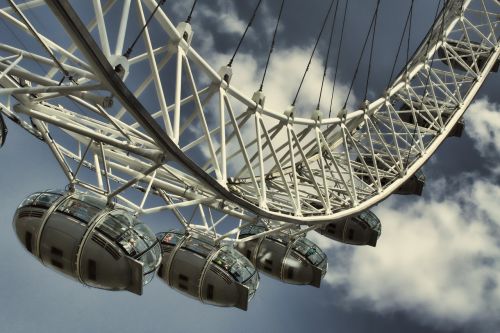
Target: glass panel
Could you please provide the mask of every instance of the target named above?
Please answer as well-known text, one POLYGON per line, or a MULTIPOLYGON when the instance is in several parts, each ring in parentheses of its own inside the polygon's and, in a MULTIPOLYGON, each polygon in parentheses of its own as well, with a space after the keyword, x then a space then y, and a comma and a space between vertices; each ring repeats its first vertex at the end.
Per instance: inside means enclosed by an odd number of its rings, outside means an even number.
POLYGON ((376 215, 372 212, 368 210, 361 213, 359 216, 360 219, 368 223, 372 229, 376 231, 380 234, 381 230, 381 225, 380 221, 376 215))
POLYGON ((415 174, 416 178, 420 181, 424 182, 426 179, 425 174, 424 174, 422 169, 420 169, 415 172, 415 174))
POLYGON ((234 258, 230 256, 228 252, 224 249, 222 249, 214 260, 213 262, 220 266, 222 268, 227 272, 229 272, 230 267, 231 267, 235 260, 234 258))
POLYGON ((59 194, 47 193, 43 193, 38 196, 38 197, 33 204, 35 206, 47 208, 50 208, 55 201, 61 197, 61 195, 59 194))
POLYGON ((144 281, 143 279, 144 285, 145 285, 149 284, 152 280, 154 278, 155 272, 156 271, 153 271, 149 273, 144 276, 144 281))
POLYGON ((82 221, 88 223, 102 210, 98 208, 90 205, 75 198, 66 199, 59 207, 58 210, 59 211, 74 217, 82 221))
POLYGON ((110 215, 107 215, 105 219, 97 228, 100 231, 110 238, 110 239, 115 240, 128 229, 128 225, 127 225, 120 220, 114 217, 110 215))
POLYGON ((185 248, 198 254, 205 258, 214 250, 214 247, 204 242, 194 238, 188 240, 184 247, 185 248))
POLYGON ((133 229, 129 229, 123 233, 118 242, 122 247, 130 256, 134 257, 138 255, 147 250, 148 246, 141 238, 133 229))
POLYGON ((295 250, 306 258, 307 258, 310 263, 316 266, 326 260, 326 256, 320 248, 314 243, 305 237, 303 237, 296 240, 292 246, 294 250, 295 250))
POLYGON ((123 210, 115 210, 110 213, 111 217, 112 216, 116 219, 123 225, 130 227, 132 227, 133 226, 135 222, 135 218, 129 213, 123 210))
POLYGON ((299 253, 304 256, 306 256, 307 253, 311 246, 314 246, 314 244, 312 245, 307 242, 305 237, 304 237, 297 239, 292 246, 293 246, 294 251, 295 250, 299 253))
POLYGON ((253 235, 254 235, 258 234, 267 230, 267 229, 264 225, 258 224, 256 225, 250 225, 245 227, 241 229, 240 234, 240 239, 243 238, 253 235))
POLYGON ((133 240, 137 240, 135 244, 135 248, 138 255, 139 254, 144 253, 147 249, 148 251, 149 246, 144 240, 141 236, 134 231, 135 235, 133 240))
POLYGON ((138 260, 144 263, 144 273, 147 274, 155 270, 156 266, 158 263, 161 253, 160 247, 158 243, 157 245, 153 246, 150 250, 143 254, 138 260))
POLYGON ((237 281, 241 283, 245 283, 256 273, 255 269, 248 259, 246 258, 234 249, 228 246, 224 246, 220 251, 216 258, 215 257, 214 262, 225 270, 237 281))
POLYGON ((19 206, 19 208, 28 206, 32 205, 34 201, 40 194, 41 193, 34 193, 30 195, 25 199, 23 201, 19 206))
POLYGON ((259 281, 259 277, 255 270, 255 272, 252 277, 243 284, 249 288, 249 298, 247 299, 251 300, 254 296, 258 287, 259 281))
POLYGON ((136 219, 134 227, 137 233, 139 233, 148 246, 149 247, 156 243, 158 241, 157 240, 154 234, 150 228, 144 224, 139 222, 136 219))
POLYGON ((100 208, 100 210, 104 209, 106 206, 106 200, 93 194, 89 194, 80 192, 76 192, 74 196, 72 197, 83 202, 87 204, 88 205, 98 208, 100 208))

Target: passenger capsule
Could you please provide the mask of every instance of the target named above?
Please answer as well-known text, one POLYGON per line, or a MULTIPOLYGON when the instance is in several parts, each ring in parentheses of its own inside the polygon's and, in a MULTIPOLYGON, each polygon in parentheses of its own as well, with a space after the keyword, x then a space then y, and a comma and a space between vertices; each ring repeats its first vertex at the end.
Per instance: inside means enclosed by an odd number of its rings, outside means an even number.
POLYGON ((163 255, 161 264, 157 275, 170 286, 184 294, 199 300, 203 303, 225 307, 235 307, 247 311, 248 303, 253 297, 258 287, 259 277, 255 267, 243 256, 230 245, 217 246, 211 238, 194 232, 188 234, 178 231, 170 231, 156 235, 160 241, 163 255))
POLYGON ((378 239, 381 234, 381 225, 380 221, 374 213, 370 211, 365 211, 358 215, 351 217, 349 217, 342 221, 330 223, 323 227, 315 230, 319 233, 326 237, 346 244, 355 245, 367 245, 375 247, 378 239))
POLYGON ((1 148, 4 144, 7 136, 8 130, 3 118, 2 113, 0 113, 0 146, 1 148))
POLYGON ((319 247, 304 236, 292 240, 289 235, 282 233, 260 237, 252 237, 266 231, 265 225, 256 224, 241 229, 239 239, 243 241, 236 244, 236 249, 248 258, 255 266, 260 271, 270 276, 287 283, 299 285, 311 285, 316 287, 320 287, 321 280, 327 272, 327 257, 319 247), (244 241, 245 237, 250 240, 244 241))
MULTIPOLYGON (((425 175, 421 169, 416 171, 413 175, 394 192, 395 194, 406 195, 417 195, 421 196, 424 188, 426 179, 425 175)), ((363 158, 365 163, 369 166, 374 166, 373 159, 370 155, 364 155, 363 158)), ((387 171, 388 169, 387 165, 386 165, 380 161, 377 161, 377 165, 378 169, 387 171)), ((390 178, 386 177, 381 177, 380 181, 382 186, 387 185, 391 180, 390 178)), ((371 182, 371 178, 366 173, 360 176, 361 179, 366 182, 371 182)), ((359 172, 365 172, 361 168, 354 166, 354 169, 359 172)), ((356 160, 357 163, 363 164, 362 159, 358 156, 356 160)))
MULTIPOLYGON (((476 66, 481 71, 486 64, 490 55, 489 49, 485 49, 479 43, 471 41, 461 41, 447 40, 446 44, 453 49, 454 53, 449 51, 447 53, 443 47, 438 49, 438 55, 441 61, 446 65, 451 65, 455 70, 468 71, 470 67, 473 71, 477 71, 476 66)), ((490 72, 498 72, 500 65, 500 59, 497 59, 490 72)))
POLYGON ((16 211, 13 223, 16 234, 24 247, 41 261, 44 265, 75 279, 88 286, 108 290, 127 290, 136 294, 142 294, 143 286, 151 281, 161 260, 161 251, 159 243, 151 230, 127 211, 119 209, 112 209, 106 206, 106 200, 95 195, 80 192, 46 191, 29 195, 16 211))
MULTIPOLYGON (((400 113, 399 116, 403 122, 413 125, 415 125, 415 119, 418 126, 427 128, 431 126, 431 122, 438 116, 435 110, 436 106, 431 103, 425 109, 421 102, 413 102, 413 107, 417 110, 428 110, 423 112, 423 115, 419 113, 414 116, 411 112, 404 113, 400 113)), ((465 125, 463 118, 461 118, 454 126, 448 135, 448 137, 458 137, 458 138, 462 136, 465 125)), ((450 108, 444 105, 440 106, 441 110, 440 116, 443 124, 447 123, 451 117, 452 110, 450 108)), ((403 104, 400 110, 411 110, 411 107, 407 104, 403 104)))

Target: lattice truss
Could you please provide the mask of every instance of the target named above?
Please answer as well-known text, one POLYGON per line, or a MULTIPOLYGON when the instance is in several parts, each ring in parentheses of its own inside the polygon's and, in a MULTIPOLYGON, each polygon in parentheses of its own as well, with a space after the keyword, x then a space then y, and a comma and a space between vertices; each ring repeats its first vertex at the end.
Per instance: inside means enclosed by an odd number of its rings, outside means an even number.
POLYGON ((266 108, 263 95, 246 96, 231 84, 231 68, 214 69, 189 45, 196 36, 188 23, 172 24, 168 13, 153 0, 133 1, 9 1, 0 10, 3 32, 0 38, 0 92, 1 112, 47 144, 67 177, 70 186, 78 186, 107 196, 110 201, 130 208, 139 214, 173 213, 182 225, 201 224, 219 238, 236 237, 239 227, 265 218, 279 222, 274 226, 280 230, 303 224, 312 228, 365 210, 390 195, 424 164, 457 124, 489 72, 498 69, 500 2, 492 0, 449 1, 433 25, 427 36, 401 73, 379 99, 365 102, 360 110, 340 110, 334 118, 323 117, 321 111, 308 118, 297 117, 297 109, 273 110, 266 108), (156 9, 132 54, 127 54, 126 48, 156 9))

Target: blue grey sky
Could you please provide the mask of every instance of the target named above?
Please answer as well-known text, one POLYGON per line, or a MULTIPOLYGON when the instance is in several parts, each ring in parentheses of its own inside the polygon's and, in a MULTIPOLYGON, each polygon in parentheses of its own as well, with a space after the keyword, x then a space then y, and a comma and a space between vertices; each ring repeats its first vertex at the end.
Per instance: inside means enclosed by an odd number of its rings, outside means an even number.
MULTIPOLYGON (((329 255, 329 271, 321 288, 286 285, 262 275, 258 291, 247 312, 203 305, 176 292, 157 279, 147 286, 142 297, 125 292, 113 293, 87 288, 44 267, 24 250, 15 237, 11 223, 15 209, 25 196, 40 189, 65 187, 66 180, 47 147, 8 121, 9 135, 6 144, 0 151, 0 253, 4 254, 0 268, 0 332, 87 332, 91 331, 148 332, 168 331, 207 332, 497 332, 500 309, 500 207, 500 116, 499 74, 493 73, 479 92, 466 117, 465 136, 447 140, 425 167, 427 184, 422 197, 392 197, 374 208, 383 223, 383 233, 376 248, 356 248, 338 244, 324 238, 314 238, 329 255)), ((305 7, 303 1, 290 0, 285 13, 265 91, 271 102, 283 108, 290 102, 290 94, 298 83, 279 71, 285 69, 301 75, 328 1, 312 0, 305 7)), ((200 0, 193 17, 194 43, 216 67, 226 62, 256 1, 200 0)), ((262 11, 235 61, 235 82, 249 93, 256 90, 279 1, 264 0, 262 11)), ((382 92, 388 77, 401 29, 410 1, 382 0, 382 9, 370 95, 373 99, 382 92)), ((342 86, 351 79, 354 62, 351 54, 358 54, 375 1, 352 1, 352 13, 339 74, 342 86)), ((416 0, 412 48, 417 46, 432 22, 436 1, 416 0)), ((176 22, 186 17, 190 1, 171 0, 165 6, 176 22)), ((317 97, 314 79, 308 78, 310 88, 305 88, 300 105, 312 110, 317 97)), ((311 70, 311 77, 322 73, 321 64, 327 47, 323 42, 311 70)), ((354 94, 359 97, 362 85, 358 85, 354 94)))

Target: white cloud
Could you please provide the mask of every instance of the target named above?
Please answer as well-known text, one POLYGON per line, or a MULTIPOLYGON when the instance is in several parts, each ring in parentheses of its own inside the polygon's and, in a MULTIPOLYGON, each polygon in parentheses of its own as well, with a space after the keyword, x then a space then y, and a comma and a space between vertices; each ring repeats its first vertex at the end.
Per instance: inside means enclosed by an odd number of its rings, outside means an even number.
POLYGON ((500 151, 500 105, 489 102, 487 98, 481 98, 472 103, 466 115, 467 123, 466 121, 467 132, 474 140, 476 146, 483 156, 488 157, 493 156, 497 156, 500 151))
POLYGON ((493 167, 491 170, 492 173, 497 176, 500 176, 500 165, 496 165, 498 166, 493 167))
POLYGON ((422 319, 444 324, 458 325, 478 320, 496 321, 500 312, 500 243, 498 239, 500 223, 500 186, 488 183, 488 179, 470 178, 459 191, 454 191, 457 185, 441 180, 432 189, 430 198, 403 203, 395 197, 374 210, 383 223, 383 233, 376 248, 364 247, 352 248, 322 241, 322 245, 329 247, 331 268, 326 277, 327 284, 347 289, 347 299, 351 301, 362 301, 377 311, 386 312, 401 310, 416 314, 422 319))

